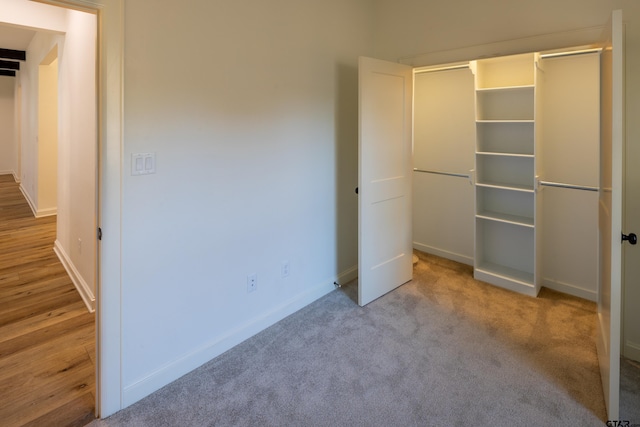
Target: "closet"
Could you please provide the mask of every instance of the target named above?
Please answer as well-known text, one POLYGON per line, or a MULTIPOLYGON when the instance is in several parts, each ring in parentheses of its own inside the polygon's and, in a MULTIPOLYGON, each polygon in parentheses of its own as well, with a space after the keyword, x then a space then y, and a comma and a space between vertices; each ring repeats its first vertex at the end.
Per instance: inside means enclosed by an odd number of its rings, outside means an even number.
POLYGON ((475 278, 534 297, 543 286, 592 300, 596 298, 598 274, 598 222, 600 54, 598 50, 571 50, 563 52, 533 53, 472 61, 464 64, 416 69, 414 82, 414 248, 473 265, 475 278))
POLYGON ((474 79, 467 65, 425 71, 416 70, 414 74, 414 139, 413 160, 414 164, 413 185, 414 189, 413 212, 413 225, 414 247, 423 251, 472 265, 474 253, 473 238, 474 197, 471 177, 474 167, 475 136, 474 79))

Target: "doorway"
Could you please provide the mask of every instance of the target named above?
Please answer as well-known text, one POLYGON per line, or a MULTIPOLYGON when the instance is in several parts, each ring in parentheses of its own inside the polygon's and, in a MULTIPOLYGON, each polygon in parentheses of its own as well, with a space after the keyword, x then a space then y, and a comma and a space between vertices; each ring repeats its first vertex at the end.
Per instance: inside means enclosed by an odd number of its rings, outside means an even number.
MULTIPOLYGON (((479 198, 478 207, 480 215, 475 215, 481 217, 484 221, 485 217, 493 221, 500 221, 506 223, 508 223, 510 227, 514 222, 520 225, 529 226, 533 226, 533 224, 528 224, 533 222, 534 215, 537 216, 537 212, 531 210, 533 213, 525 215, 520 214, 522 213, 506 212, 510 214, 508 218, 500 217, 496 218, 496 215, 486 215, 484 210, 482 208, 482 202, 490 198, 487 196, 479 198)), ((490 167, 488 166, 484 168, 487 176, 484 176, 486 182, 482 182, 483 186, 490 188, 498 188, 502 191, 504 189, 504 185, 497 186, 494 182, 502 183, 503 181, 498 180, 494 177, 489 175, 487 171, 493 172, 496 169, 493 164, 493 159, 496 157, 491 157, 492 161, 490 167)), ((481 116, 476 120, 483 123, 486 122, 492 125, 497 121, 501 121, 506 123, 510 126, 513 121, 517 119, 521 122, 528 122, 528 120, 525 120, 521 117, 511 117, 507 115, 505 118, 501 117, 496 118, 492 116, 487 117, 481 116)), ((486 155, 501 156, 506 156, 501 150, 494 150, 479 150, 483 152, 477 153, 476 154, 486 155)), ((507 152, 507 154, 518 158, 525 157, 533 159, 534 153, 507 152)), ((615 402, 612 399, 612 403, 610 406, 610 416, 617 417, 617 398, 615 402)), ((520 268, 518 265, 518 273, 520 270, 524 270, 532 276, 535 274, 537 266, 533 268, 528 264, 527 268, 520 268)), ((525 190, 533 194, 538 191, 532 186, 532 188, 528 188, 522 189, 518 188, 518 191, 523 191, 525 190)), ((504 87, 498 87, 493 91, 495 92, 504 93, 504 87)), ((438 175, 441 175, 440 171, 436 170, 434 171, 427 171, 438 175)), ((483 171, 481 166, 479 171, 473 171, 474 174, 479 174, 483 171)), ((547 185, 547 183, 538 183, 534 181, 535 185, 547 185)), ((617 230, 616 233, 611 234, 619 238, 619 232, 617 230)), ((534 175, 529 172, 527 180, 531 180, 530 176, 534 175)), ((613 260, 620 260, 620 256, 616 257, 614 255, 613 260)), ((517 90, 521 90, 522 85, 519 83, 517 90)), ((621 126, 619 127, 614 127, 614 132, 618 130, 621 126)), ((373 231, 371 230, 364 230, 365 233, 373 231)), ((403 230, 397 230, 396 233, 401 233, 403 230)), ((605 394, 609 393, 605 386, 605 394)), ((607 371, 613 374, 613 369, 607 371)), ((618 229, 615 226, 611 229, 616 230, 618 229)), ((398 225, 399 228, 405 227, 402 225, 398 225)), ((520 175, 513 174, 513 176, 517 177, 520 175)), ((614 168, 617 172, 620 168, 614 168)), ((507 255, 511 256, 511 250, 507 255)), ((527 280, 526 283, 527 284, 532 280, 527 280)), ((521 283, 523 280, 518 277, 521 283)), ((528 92, 529 92, 529 88, 525 88, 528 92)), ((479 178, 483 178, 483 176, 479 175, 479 178)), ((501 284, 499 286, 508 287, 501 284)), ((609 307, 613 310, 613 305, 609 307)), ((489 164, 490 162, 486 161, 485 163, 489 164)), ((501 273, 501 276, 504 276, 504 273, 501 273)), ((515 184, 519 184, 519 182, 515 182, 515 184)), ((621 50, 617 50, 621 53, 622 55, 621 50)), ((483 97, 485 92, 482 92, 483 97)), ((532 143, 534 138, 531 138, 532 143)), ((362 163, 362 156, 360 160, 362 163)), ((622 186, 619 186, 615 189, 619 188, 622 186)), ((478 92, 476 95, 479 97, 478 92)), ((621 49, 619 47, 615 49, 621 49)), ((617 204, 621 206, 621 203, 617 204)), ((493 210, 489 211, 493 213, 493 210)), ((485 231, 482 228, 481 231, 485 231)), ((612 357, 609 357, 610 361, 612 357)), ((484 86, 482 89, 485 90, 484 86)), ((510 114, 511 110, 508 111, 510 114)), ((528 239, 531 241, 533 239, 528 239)), ((534 282, 537 284, 537 281, 534 282)), ((609 399, 606 400, 609 402, 609 399)), ((605 189, 608 187, 604 187, 605 189)), ((406 225, 407 227, 410 225, 406 225)), ((613 359, 615 359, 614 355, 613 359)), ((613 386, 611 389, 613 390, 613 386)), ((362 94, 361 97, 362 100, 362 94)), ((362 230, 361 233, 362 236, 362 230)), ((477 234, 476 237, 477 240, 477 234)))
POLYGON ((87 12, 96 15, 98 28, 96 44, 97 110, 96 114, 98 138, 95 169, 97 176, 97 227, 103 237, 97 243, 96 302, 96 416, 106 417, 124 408, 121 361, 121 224, 121 193, 123 126, 123 70, 124 0, 37 0, 41 3, 87 12))
MULTIPOLYGON (((37 4, 24 0, 24 6, 35 12, 24 15, 19 13, 20 2, 16 3, 15 22, 8 23, 36 31, 27 60, 17 78, 22 107, 22 155, 20 176, 25 188, 31 193, 41 216, 58 214, 52 219, 56 227, 54 249, 89 310, 94 312, 97 299, 97 222, 98 187, 97 176, 99 157, 97 116, 98 114, 96 68, 98 23, 96 10, 91 13, 37 4), (35 26, 28 21, 35 15, 42 20, 33 20, 35 26), (58 21, 64 22, 63 28, 58 21)), ((96 363, 95 346, 90 356, 96 363)))

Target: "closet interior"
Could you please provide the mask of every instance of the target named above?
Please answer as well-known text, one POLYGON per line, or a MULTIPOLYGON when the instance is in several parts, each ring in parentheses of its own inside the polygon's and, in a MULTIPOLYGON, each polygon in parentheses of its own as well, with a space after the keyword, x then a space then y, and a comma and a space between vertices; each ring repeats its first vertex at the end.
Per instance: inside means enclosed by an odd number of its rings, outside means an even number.
POLYGON ((474 266, 474 274, 477 279, 534 297, 542 286, 592 300, 596 300, 598 277, 598 203, 600 120, 600 51, 596 49, 574 50, 560 52, 533 53, 478 60, 445 66, 417 68, 414 75, 414 199, 413 225, 414 248, 474 266))

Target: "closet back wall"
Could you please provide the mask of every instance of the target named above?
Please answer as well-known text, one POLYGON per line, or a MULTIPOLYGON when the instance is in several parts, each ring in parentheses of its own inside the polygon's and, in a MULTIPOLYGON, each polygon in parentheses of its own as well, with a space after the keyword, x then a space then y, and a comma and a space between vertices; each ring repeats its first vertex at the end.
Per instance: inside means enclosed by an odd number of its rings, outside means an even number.
MULTIPOLYGON (((544 170, 541 178, 545 181, 570 184, 575 186, 597 188, 599 184, 600 88, 600 53, 586 54, 546 58, 542 60, 544 88, 541 98, 542 123, 540 139, 543 147, 541 154, 544 170)), ((597 295, 598 273, 598 191, 549 186, 540 188, 544 193, 542 228, 542 285, 560 291, 596 301, 597 295)))
POLYGON ((416 72, 414 86, 414 187, 413 220, 414 248, 471 265, 474 255, 473 227, 474 205, 473 187, 469 176, 474 166, 474 148, 475 140, 474 79, 470 69, 466 67, 458 69, 416 72))

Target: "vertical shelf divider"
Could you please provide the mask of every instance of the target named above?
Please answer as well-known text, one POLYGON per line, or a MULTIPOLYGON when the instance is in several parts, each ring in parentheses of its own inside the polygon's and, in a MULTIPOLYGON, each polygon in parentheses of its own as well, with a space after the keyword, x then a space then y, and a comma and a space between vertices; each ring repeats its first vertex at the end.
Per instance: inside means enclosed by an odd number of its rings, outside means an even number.
POLYGON ((538 62, 539 54, 526 54, 472 61, 470 67, 474 74, 476 111, 475 202, 476 209, 475 232, 474 277, 492 284, 535 297, 539 291, 538 256, 540 246, 538 242, 539 210, 536 176, 539 172, 537 134, 539 105, 536 100, 539 75, 538 62))

